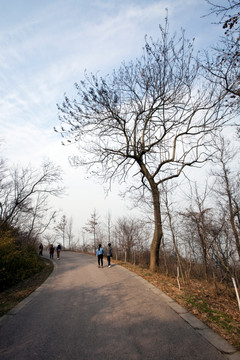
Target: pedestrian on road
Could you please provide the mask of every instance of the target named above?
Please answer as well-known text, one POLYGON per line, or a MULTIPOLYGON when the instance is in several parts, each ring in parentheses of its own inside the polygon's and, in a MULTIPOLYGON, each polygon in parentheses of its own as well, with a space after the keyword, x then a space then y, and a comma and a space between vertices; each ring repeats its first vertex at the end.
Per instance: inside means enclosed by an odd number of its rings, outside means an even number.
POLYGON ((103 249, 101 244, 99 244, 97 250, 96 256, 98 257, 98 268, 100 268, 100 262, 101 264, 102 269, 103 267, 103 259, 104 249, 103 249))
POLYGON ((111 267, 111 262, 112 252, 111 243, 108 243, 107 251, 107 255, 108 267, 111 267))
POLYGON ((53 259, 54 255, 54 247, 52 243, 50 246, 49 252, 50 254, 50 259, 53 259))
POLYGON ((60 260, 60 258, 61 246, 59 243, 56 250, 57 250, 57 259, 60 260))
POLYGON ((41 255, 42 257, 43 253, 43 247, 42 243, 40 243, 39 248, 39 255, 41 255))

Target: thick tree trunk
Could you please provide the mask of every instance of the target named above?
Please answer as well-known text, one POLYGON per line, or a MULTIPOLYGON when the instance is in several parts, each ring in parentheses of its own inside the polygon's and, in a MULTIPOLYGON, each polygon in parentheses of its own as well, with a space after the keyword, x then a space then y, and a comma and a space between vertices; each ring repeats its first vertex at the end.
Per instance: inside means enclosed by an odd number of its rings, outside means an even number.
POLYGON ((154 179, 150 174, 150 173, 143 162, 139 161, 139 165, 141 169, 142 172, 147 179, 150 186, 152 195, 154 210, 154 218, 155 226, 153 238, 151 245, 150 260, 150 270, 154 272, 158 271, 159 265, 159 251, 163 234, 161 217, 160 200, 160 195, 159 193, 158 184, 155 183, 154 179))
POLYGON ((152 194, 154 209, 154 216, 155 226, 153 238, 151 246, 150 261, 150 270, 154 272, 158 270, 159 266, 159 252, 161 241, 163 234, 161 216, 160 202, 159 195, 159 191, 157 186, 158 185, 153 182, 150 183, 151 186, 152 194))

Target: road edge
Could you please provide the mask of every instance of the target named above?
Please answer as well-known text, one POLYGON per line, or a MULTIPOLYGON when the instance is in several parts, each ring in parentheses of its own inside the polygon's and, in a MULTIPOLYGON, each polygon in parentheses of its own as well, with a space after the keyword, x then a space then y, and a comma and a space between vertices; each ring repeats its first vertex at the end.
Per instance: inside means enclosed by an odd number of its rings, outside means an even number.
POLYGON ((192 314, 189 312, 161 290, 157 288, 152 284, 148 282, 148 281, 137 274, 131 271, 120 265, 123 270, 130 272, 132 276, 139 280, 141 282, 150 290, 155 294, 160 296, 162 300, 186 322, 200 335, 203 337, 225 356, 227 360, 240 360, 240 352, 232 345, 226 340, 216 333, 205 324, 192 314))

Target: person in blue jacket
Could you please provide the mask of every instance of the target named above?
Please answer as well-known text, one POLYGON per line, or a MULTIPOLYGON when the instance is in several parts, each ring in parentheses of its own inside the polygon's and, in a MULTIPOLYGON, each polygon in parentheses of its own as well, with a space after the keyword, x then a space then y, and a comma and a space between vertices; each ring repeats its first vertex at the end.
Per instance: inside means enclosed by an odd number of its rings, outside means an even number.
POLYGON ((104 250, 101 245, 102 244, 99 244, 97 250, 96 256, 98 257, 98 268, 100 268, 100 263, 102 268, 103 268, 103 258, 104 250))
POLYGON ((61 246, 59 243, 56 250, 57 250, 57 259, 60 260, 60 258, 61 246))

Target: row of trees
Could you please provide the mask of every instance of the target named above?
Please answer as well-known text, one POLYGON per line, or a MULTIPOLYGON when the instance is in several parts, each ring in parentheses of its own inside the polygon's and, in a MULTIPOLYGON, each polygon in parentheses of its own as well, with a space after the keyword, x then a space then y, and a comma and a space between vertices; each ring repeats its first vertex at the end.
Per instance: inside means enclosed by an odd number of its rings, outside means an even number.
MULTIPOLYGON (((159 256, 161 271, 167 274, 176 275, 178 268, 182 281, 186 281, 193 277, 230 281, 233 276, 238 280, 240 275, 240 255, 239 250, 240 218, 239 214, 240 200, 239 188, 240 182, 240 173, 236 168, 238 148, 233 148, 232 143, 221 137, 219 142, 215 143, 216 152, 212 160, 212 166, 208 171, 207 182, 201 184, 186 180, 182 184, 173 181, 161 187, 161 208, 164 236, 161 244, 159 256), (182 196, 178 196, 180 187, 182 196)), ((149 201, 143 207, 145 215, 141 219, 123 217, 113 220, 109 213, 104 222, 97 211, 93 211, 90 218, 82 230, 82 235, 77 239, 72 237, 70 242, 69 232, 67 230, 71 224, 66 217, 66 232, 65 236, 69 240, 68 244, 70 248, 87 252, 95 253, 98 243, 102 243, 106 248, 108 242, 112 243, 114 257, 119 260, 127 261, 149 267, 151 237, 154 227, 154 218, 147 217, 149 201)))
MULTIPOLYGON (((163 217, 163 204, 168 183, 183 175, 187 169, 202 165, 211 159, 215 151, 214 140, 218 138, 227 124, 236 124, 239 107, 239 27, 238 22, 240 5, 238 1, 228 0, 225 5, 217 5, 210 1, 211 11, 220 16, 226 33, 219 45, 197 57, 194 50, 193 42, 186 40, 184 30, 179 37, 170 35, 168 18, 159 28, 161 37, 156 41, 146 39, 145 46, 141 57, 127 64, 125 63, 104 78, 85 73, 85 79, 76 85, 77 97, 72 100, 66 96, 62 105, 58 106, 61 125, 59 129, 55 129, 66 140, 63 144, 77 143, 80 155, 72 157, 71 163, 76 166, 85 166, 89 173, 109 184, 110 189, 113 181, 128 184, 128 191, 132 194, 134 190, 140 195, 138 203, 147 201, 151 204, 154 217, 154 230, 150 254, 150 269, 156 271, 159 267, 159 251, 164 238, 163 217)), ((232 231, 234 231, 236 215, 231 216, 232 231)), ((233 237, 237 240, 237 232, 233 237)))
POLYGON ((41 233, 43 234, 55 217, 56 211, 51 209, 49 202, 49 198, 53 196, 60 196, 63 192, 61 169, 49 161, 45 161, 39 168, 32 169, 30 165, 24 168, 8 166, 8 161, 1 157, 0 164, 0 230, 1 234, 10 229, 15 229, 24 234, 25 239, 40 240, 41 233))
POLYGON ((166 232, 172 240, 175 257, 183 279, 196 269, 201 272, 201 276, 206 279, 213 279, 218 278, 230 280, 233 277, 239 278, 240 272, 240 254, 239 249, 240 219, 239 215, 240 197, 239 190, 240 174, 236 167, 236 155, 228 142, 221 138, 219 144, 216 144, 217 151, 214 157, 214 165, 209 175, 208 180, 201 189, 195 181, 193 187, 190 183, 188 198, 188 205, 185 209, 176 211, 174 208, 174 202, 170 202, 171 195, 166 191, 164 204, 166 215, 166 232))
POLYGON ((13 167, 9 167, 7 161, 1 158, 0 163, 0 291, 1 291, 22 280, 41 271, 45 264, 39 259, 37 251, 38 244, 41 240, 43 234, 53 222, 56 214, 49 206, 49 198, 52 196, 57 196, 62 193, 61 178, 61 170, 50 162, 44 162, 40 168, 34 169, 29 166, 25 168, 13 167))
MULTIPOLYGON (((77 143, 81 155, 72 157, 71 164, 78 166, 86 166, 89 173, 108 183, 110 188, 114 180, 128 185, 126 190, 145 211, 144 220, 120 218, 114 224, 109 216, 105 226, 101 226, 95 211, 83 230, 83 248, 94 250, 99 242, 113 242, 116 256, 135 262, 141 261, 150 265, 151 270, 163 269, 170 272, 170 258, 175 272, 177 266, 184 280, 200 267, 205 278, 217 276, 228 277, 238 270, 240 251, 239 236, 240 232, 239 197, 238 192, 239 176, 230 165, 233 155, 222 135, 226 125, 238 126, 240 88, 239 83, 239 3, 235 0, 227 0, 225 6, 209 2, 212 11, 219 16, 226 33, 218 46, 196 57, 193 42, 187 40, 183 31, 180 36, 170 36, 168 18, 159 28, 161 37, 156 41, 147 39, 141 57, 133 62, 125 63, 105 78, 86 73, 83 81, 76 85, 77 98, 71 101, 67 96, 59 108, 60 130, 55 129, 66 139, 65 144, 77 143), (189 205, 180 207, 178 202, 182 189, 178 181, 190 169, 201 166, 210 161, 214 161, 220 169, 212 174, 215 180, 214 186, 208 182, 203 192, 194 185, 189 195, 189 205), (153 232, 153 238, 149 249, 149 238, 153 232), (213 194, 218 195, 213 207, 213 194)), ((1 241, 5 236, 7 247, 10 229, 19 243, 27 240, 36 242, 54 220, 56 213, 49 208, 49 197, 62 193, 60 169, 47 161, 38 169, 9 169, 5 160, 0 161, 0 229, 1 241)), ((59 223, 54 225, 55 237, 66 247, 79 246, 79 240, 74 241, 72 226, 72 221, 63 216, 59 223)), ((47 242, 54 242, 53 233, 45 238, 47 242)))

